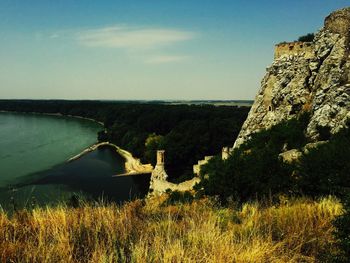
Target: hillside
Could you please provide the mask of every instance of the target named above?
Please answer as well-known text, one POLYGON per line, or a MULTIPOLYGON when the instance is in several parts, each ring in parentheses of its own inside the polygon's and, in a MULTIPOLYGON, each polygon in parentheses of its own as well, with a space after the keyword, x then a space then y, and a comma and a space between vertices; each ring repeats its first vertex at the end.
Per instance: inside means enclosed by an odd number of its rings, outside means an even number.
POLYGON ((319 262, 333 255, 337 252, 332 235, 332 219, 341 213, 341 207, 337 200, 329 197, 318 201, 306 200, 291 200, 281 199, 280 203, 273 206, 267 206, 260 203, 248 203, 239 208, 230 207, 224 208, 207 199, 198 200, 191 203, 167 203, 164 198, 150 200, 146 203, 140 200, 128 203, 121 207, 113 205, 83 205, 78 208, 69 208, 65 206, 53 208, 36 208, 32 211, 23 211, 9 218, 3 211, 0 215, 0 262, 7 262, 150 262, 210 262, 214 263, 241 262, 263 263, 268 262, 319 262))

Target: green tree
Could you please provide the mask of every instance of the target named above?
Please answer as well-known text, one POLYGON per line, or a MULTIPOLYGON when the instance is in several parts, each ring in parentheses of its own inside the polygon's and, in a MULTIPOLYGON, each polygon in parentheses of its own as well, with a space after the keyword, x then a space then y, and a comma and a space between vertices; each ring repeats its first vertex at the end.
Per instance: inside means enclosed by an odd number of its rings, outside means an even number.
POLYGON ((155 165, 156 163, 156 151, 164 148, 164 136, 160 135, 156 135, 155 133, 150 133, 152 134, 149 134, 145 142, 145 147, 144 158, 145 162, 151 163, 151 164, 155 165))

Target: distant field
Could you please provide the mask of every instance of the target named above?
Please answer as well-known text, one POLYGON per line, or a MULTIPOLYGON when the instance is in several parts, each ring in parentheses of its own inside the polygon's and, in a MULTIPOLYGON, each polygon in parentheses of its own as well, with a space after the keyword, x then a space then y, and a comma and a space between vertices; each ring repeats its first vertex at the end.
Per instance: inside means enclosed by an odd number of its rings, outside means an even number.
POLYGON ((152 103, 157 103, 173 105, 179 105, 183 104, 190 105, 206 105, 225 106, 248 106, 248 107, 252 106, 252 105, 254 101, 252 100, 193 100, 187 101, 189 100, 177 100, 175 101, 152 101, 152 103))

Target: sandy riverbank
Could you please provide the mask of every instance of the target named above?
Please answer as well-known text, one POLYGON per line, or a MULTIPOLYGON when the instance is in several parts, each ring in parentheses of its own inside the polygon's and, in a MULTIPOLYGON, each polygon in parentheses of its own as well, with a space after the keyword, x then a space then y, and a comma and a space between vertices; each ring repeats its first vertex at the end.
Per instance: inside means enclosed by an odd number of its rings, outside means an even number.
POLYGON ((99 147, 106 146, 114 148, 118 154, 122 156, 125 160, 125 173, 120 175, 115 175, 118 176, 124 176, 140 174, 151 173, 153 170, 153 166, 150 164, 142 164, 140 160, 140 159, 133 157, 133 155, 129 152, 121 148, 114 144, 107 142, 103 142, 92 145, 83 151, 79 154, 66 161, 70 162, 76 160, 80 158, 86 154, 93 151, 97 150, 99 147))

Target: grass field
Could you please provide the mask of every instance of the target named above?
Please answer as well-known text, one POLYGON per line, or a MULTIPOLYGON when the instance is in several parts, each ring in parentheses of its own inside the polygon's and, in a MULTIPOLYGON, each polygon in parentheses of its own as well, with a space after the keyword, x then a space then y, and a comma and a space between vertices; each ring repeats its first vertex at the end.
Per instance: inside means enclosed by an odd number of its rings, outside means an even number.
POLYGON ((340 204, 335 198, 329 197, 314 201, 306 199, 285 200, 276 205, 263 205, 256 203, 248 203, 239 208, 218 206, 208 199, 201 199, 188 204, 167 204, 164 197, 147 201, 137 200, 121 206, 98 204, 86 204, 79 208, 69 208, 65 206, 50 208, 37 208, 32 211, 22 211, 10 216, 4 212, 0 212, 0 262, 7 262, 255 262, 321 262, 336 252, 332 232, 332 220, 343 211, 340 204))

